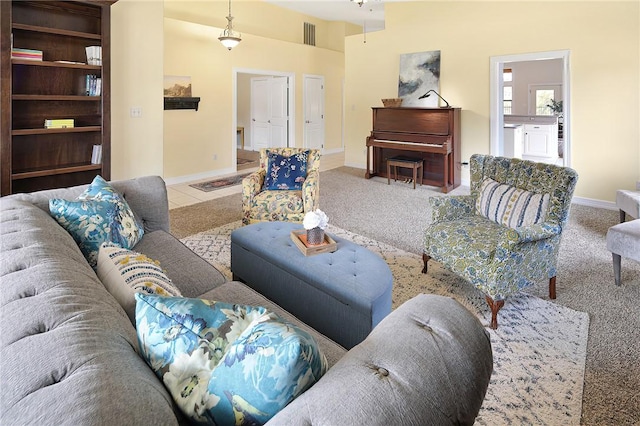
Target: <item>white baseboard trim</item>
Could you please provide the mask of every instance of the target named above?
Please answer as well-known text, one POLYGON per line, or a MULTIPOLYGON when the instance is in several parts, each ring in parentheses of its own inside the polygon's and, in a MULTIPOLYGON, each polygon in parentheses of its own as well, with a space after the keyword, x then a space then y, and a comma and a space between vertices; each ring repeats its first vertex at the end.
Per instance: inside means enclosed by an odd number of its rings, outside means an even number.
POLYGON ((577 197, 573 196, 572 203, 579 205, 582 205, 592 207, 605 209, 610 210, 619 210, 615 202, 606 201, 581 197, 577 197))
POLYGON ((366 164, 360 163, 351 163, 345 162, 344 166, 351 167, 366 170, 366 164))
POLYGON ((344 148, 336 148, 332 149, 324 149, 322 153, 324 155, 329 155, 333 154, 344 153, 344 148))
POLYGON ((164 179, 167 186, 172 185, 180 184, 204 179, 215 178, 220 177, 226 175, 234 174, 238 171, 234 168, 228 168, 224 169, 206 172, 191 175, 168 178, 164 179))

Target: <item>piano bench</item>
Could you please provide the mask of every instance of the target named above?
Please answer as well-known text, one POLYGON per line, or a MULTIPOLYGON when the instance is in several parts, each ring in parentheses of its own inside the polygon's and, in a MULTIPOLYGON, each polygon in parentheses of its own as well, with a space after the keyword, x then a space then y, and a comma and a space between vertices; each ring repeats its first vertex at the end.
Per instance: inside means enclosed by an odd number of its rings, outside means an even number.
POLYGON ((388 183, 390 186, 391 168, 392 166, 394 169, 394 181, 397 181, 397 167, 409 168, 413 169, 413 189, 417 188, 416 187, 416 181, 419 174, 420 180, 420 184, 422 187, 423 175, 423 159, 419 158, 406 157, 402 156, 398 156, 396 157, 392 157, 387 159, 387 173, 388 183))

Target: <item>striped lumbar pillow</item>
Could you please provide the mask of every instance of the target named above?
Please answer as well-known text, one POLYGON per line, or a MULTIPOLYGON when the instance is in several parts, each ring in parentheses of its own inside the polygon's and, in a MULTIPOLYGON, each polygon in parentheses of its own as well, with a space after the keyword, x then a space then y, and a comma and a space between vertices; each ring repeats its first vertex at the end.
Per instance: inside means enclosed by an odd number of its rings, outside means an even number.
POLYGON ((497 182, 490 178, 486 178, 483 182, 480 189, 480 194, 476 202, 476 209, 479 214, 499 224, 513 228, 531 225, 544 222, 545 221, 549 203, 549 194, 541 194, 532 192, 517 188, 513 186, 497 182))
POLYGON ((135 312, 136 306, 135 293, 140 292, 147 294, 155 294, 161 296, 181 296, 181 294, 157 262, 140 253, 122 248, 113 243, 105 242, 100 247, 98 255, 97 274, 105 287, 120 304, 124 309, 135 326, 135 312))

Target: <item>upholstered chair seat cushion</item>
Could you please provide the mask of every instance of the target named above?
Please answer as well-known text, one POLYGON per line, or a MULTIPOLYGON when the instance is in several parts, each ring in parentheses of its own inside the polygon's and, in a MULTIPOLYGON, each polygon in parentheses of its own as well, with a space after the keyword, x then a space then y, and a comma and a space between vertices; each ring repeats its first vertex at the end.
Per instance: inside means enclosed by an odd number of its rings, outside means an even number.
POLYGON ((509 232, 510 228, 501 225, 480 215, 472 215, 449 222, 434 223, 431 227, 431 233, 425 237, 425 245, 433 257, 437 257, 447 267, 460 273, 468 280, 486 294, 497 300, 503 299, 523 288, 534 284, 522 275, 522 269, 526 267, 535 268, 536 263, 533 258, 534 251, 529 251, 530 254, 509 252, 501 242, 508 242, 510 237, 509 232), (513 262, 514 255, 518 257, 517 261, 513 262), (509 258, 510 262, 505 262, 509 258))
POLYGON ((251 208, 254 219, 261 221, 284 221, 301 222, 304 216, 304 202, 302 196, 302 191, 290 190, 266 190, 256 194, 251 203, 251 208))

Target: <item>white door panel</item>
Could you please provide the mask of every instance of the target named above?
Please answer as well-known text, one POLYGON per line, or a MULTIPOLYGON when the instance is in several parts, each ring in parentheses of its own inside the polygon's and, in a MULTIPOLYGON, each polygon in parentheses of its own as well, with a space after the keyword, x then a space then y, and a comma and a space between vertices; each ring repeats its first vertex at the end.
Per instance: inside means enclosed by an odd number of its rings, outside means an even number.
POLYGON ((265 77, 257 77, 251 79, 251 146, 256 150, 269 147, 270 136, 269 129, 270 106, 269 97, 269 79, 265 77))
POLYGON ((286 147, 288 139, 288 121, 289 117, 288 108, 288 77, 273 77, 271 80, 270 92, 271 112, 270 122, 271 126, 271 147, 286 147))
POLYGON ((256 77, 251 79, 252 146, 257 150, 262 148, 277 147, 284 147, 288 146, 288 122, 289 118, 288 95, 288 77, 256 77))
POLYGON ((304 147, 312 149, 322 149, 324 144, 324 77, 320 76, 304 76, 304 147))

